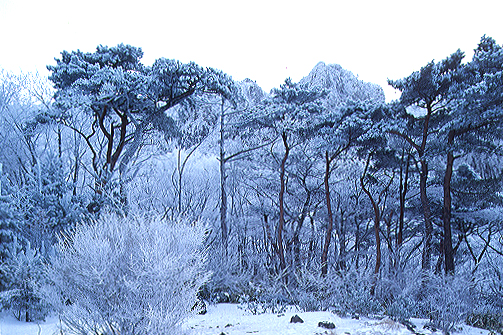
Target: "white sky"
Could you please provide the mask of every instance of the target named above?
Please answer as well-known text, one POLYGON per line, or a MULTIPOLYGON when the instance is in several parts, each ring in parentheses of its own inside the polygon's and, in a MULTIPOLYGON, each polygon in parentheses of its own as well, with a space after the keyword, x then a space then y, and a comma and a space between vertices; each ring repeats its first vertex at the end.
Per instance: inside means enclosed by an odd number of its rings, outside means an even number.
POLYGON ((399 80, 434 59, 439 61, 460 48, 469 60, 482 34, 494 37, 499 44, 503 44, 503 0, 456 1, 446 0, 306 0, 302 1, 292 0, 136 0, 0 0, 0 67, 10 71, 37 71, 47 75, 46 64, 55 64, 54 58, 59 57, 62 50, 79 50, 93 52, 98 44, 112 46, 123 43, 141 47, 144 52, 143 63, 148 64, 161 57, 178 59, 183 62, 194 61, 203 66, 211 66, 222 70, 237 80, 248 78, 255 80, 266 91, 279 86, 287 76, 298 82, 320 61, 338 64, 363 79, 383 86, 388 101, 398 97, 386 82, 387 78, 399 80))

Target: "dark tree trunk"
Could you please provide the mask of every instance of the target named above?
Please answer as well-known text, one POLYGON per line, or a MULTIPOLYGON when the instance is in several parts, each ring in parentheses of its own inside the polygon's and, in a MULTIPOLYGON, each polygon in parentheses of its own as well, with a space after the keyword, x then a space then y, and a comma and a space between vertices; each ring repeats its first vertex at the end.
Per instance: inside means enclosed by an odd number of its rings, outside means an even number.
MULTIPOLYGON (((443 246, 443 251, 445 259, 445 272, 453 274, 454 272, 454 264, 452 243, 451 222, 451 208, 452 204, 451 189, 451 182, 453 170, 454 157, 453 153, 450 148, 447 155, 447 164, 444 179, 444 183, 443 187, 444 195, 443 222, 444 237, 443 246)), ((454 141, 455 132, 451 130, 448 136, 448 145, 451 146, 454 141)))
POLYGON ((311 226, 311 234, 308 249, 308 266, 314 258, 314 253, 316 241, 315 240, 315 229, 314 220, 312 216, 309 217, 309 218, 311 226))
POLYGON ((431 246, 433 227, 431 221, 431 214, 428 200, 426 191, 427 187, 427 179, 428 169, 427 164, 424 160, 421 161, 420 184, 420 195, 422 206, 423 214, 425 222, 424 245, 422 256, 422 270, 429 270, 431 261, 431 246))
POLYGON ((182 171, 181 154, 181 149, 178 149, 177 163, 178 179, 177 183, 178 189, 177 191, 178 195, 178 203, 177 207, 178 209, 178 213, 181 214, 182 212, 182 179, 183 175, 182 171))
POLYGON ((427 114, 424 121, 422 142, 418 152, 421 164, 420 179, 420 196, 425 224, 424 245, 422 256, 422 270, 429 270, 431 261, 431 245, 433 228, 431 220, 431 215, 427 193, 428 165, 424 156, 427 140, 429 128, 429 122, 433 112, 431 103, 427 103, 427 114))
POLYGON ((408 189, 408 180, 410 161, 410 155, 407 156, 407 161, 404 174, 402 177, 402 170, 400 176, 400 203, 399 224, 397 238, 397 244, 399 250, 403 242, 404 217, 405 209, 405 202, 406 196, 408 189))
POLYGON ((325 237, 321 260, 322 268, 321 272, 322 276, 326 276, 328 271, 328 253, 333 227, 333 217, 330 198, 329 178, 330 176, 330 159, 327 150, 325 156, 325 161, 326 165, 324 181, 325 191, 326 204, 327 208, 327 216, 328 224, 325 237))
POLYGON ((79 170, 79 159, 77 150, 75 150, 76 154, 75 155, 74 172, 73 177, 73 183, 72 188, 73 186, 73 193, 72 191, 73 196, 76 196, 77 194, 77 185, 79 170))
POLYGON ((282 134, 282 138, 285 150, 284 156, 281 162, 280 171, 280 181, 279 204, 279 221, 277 231, 277 240, 278 254, 280 262, 280 267, 283 271, 286 267, 282 237, 282 234, 285 222, 284 200, 285 186, 285 168, 286 162, 288 158, 289 152, 289 148, 287 140, 287 135, 284 131, 282 134))
POLYGON ((374 295, 377 278, 380 270, 381 262, 380 224, 380 211, 379 207, 377 203, 370 192, 365 186, 364 180, 370 160, 370 154, 365 168, 364 173, 360 179, 360 183, 363 190, 367 195, 372 205, 374 212, 374 232, 376 243, 376 262, 374 270, 374 282, 372 286, 370 291, 372 295, 374 295))
POLYGON ((311 197, 311 191, 306 189, 306 197, 300 217, 299 217, 297 226, 294 232, 293 240, 294 248, 294 267, 297 268, 301 265, 301 258, 300 254, 301 250, 300 235, 301 229, 302 231, 303 224, 307 215, 311 197))
POLYGON ((355 228, 356 226, 355 233, 355 256, 356 254, 355 266, 358 271, 359 268, 359 253, 360 235, 360 222, 359 222, 357 217, 355 215, 355 228))
POLYGON ((339 264, 338 266, 341 271, 345 271, 346 269, 346 243, 345 234, 344 217, 344 213, 342 208, 340 212, 341 216, 340 226, 339 233, 339 264))
POLYGON ((58 158, 61 159, 62 157, 62 138, 61 125, 58 124, 57 132, 58 138, 58 158))
POLYGON ((227 255, 228 239, 228 233, 226 217, 227 213, 227 205, 226 182, 226 168, 225 163, 226 163, 224 143, 224 102, 222 102, 221 114, 220 121, 220 178, 221 196, 220 219, 222 242, 224 249, 226 255, 227 255))

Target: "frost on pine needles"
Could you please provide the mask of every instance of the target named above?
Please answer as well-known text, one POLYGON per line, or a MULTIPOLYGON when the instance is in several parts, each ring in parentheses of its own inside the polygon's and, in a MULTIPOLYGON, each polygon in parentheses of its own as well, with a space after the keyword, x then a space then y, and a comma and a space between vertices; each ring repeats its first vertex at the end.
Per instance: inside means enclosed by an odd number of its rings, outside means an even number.
POLYGON ((177 328, 183 319, 190 315, 199 287, 210 277, 204 269, 205 255, 202 245, 204 237, 204 225, 190 225, 185 222, 169 222, 156 218, 131 217, 122 218, 112 215, 104 215, 96 222, 78 227, 75 231, 59 241, 57 256, 53 258, 48 274, 52 280, 62 317, 70 331, 76 334, 169 334, 178 333, 177 328))

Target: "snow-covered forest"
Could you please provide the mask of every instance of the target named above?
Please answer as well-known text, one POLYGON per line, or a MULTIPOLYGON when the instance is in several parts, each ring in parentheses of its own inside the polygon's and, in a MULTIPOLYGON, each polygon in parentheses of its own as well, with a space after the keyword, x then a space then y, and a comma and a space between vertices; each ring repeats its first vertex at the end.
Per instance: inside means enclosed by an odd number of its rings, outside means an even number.
POLYGON ((298 83, 287 78, 282 86, 265 93, 252 79, 238 82, 219 70, 162 58, 151 64, 142 64, 142 49, 128 45, 99 46, 95 52, 65 51, 49 67, 48 79, 33 73, 15 74, 0 69, 0 308, 21 321, 34 322, 57 316, 67 334, 180 334, 183 321, 213 303, 238 303, 251 314, 282 313, 290 308, 305 312, 324 311, 344 318, 381 317, 406 327, 412 319, 424 319, 447 335, 463 324, 503 333, 503 47, 487 35, 482 37, 471 60, 459 50, 439 61, 430 62, 404 78, 393 78, 388 84, 402 92, 400 99, 386 104, 382 87, 362 81, 340 66, 320 63, 298 83))

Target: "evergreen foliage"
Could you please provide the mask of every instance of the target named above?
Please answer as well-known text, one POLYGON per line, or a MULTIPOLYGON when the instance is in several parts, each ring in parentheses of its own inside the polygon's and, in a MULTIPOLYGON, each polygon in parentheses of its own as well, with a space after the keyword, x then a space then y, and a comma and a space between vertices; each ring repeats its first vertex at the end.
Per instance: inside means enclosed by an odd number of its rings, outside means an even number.
POLYGON ((0 270, 8 275, 8 286, 6 290, 0 293, 0 301, 2 309, 11 311, 18 320, 29 322, 44 320, 51 310, 44 294, 44 287, 46 282, 44 272, 44 259, 38 251, 31 248, 29 242, 26 246, 22 247, 18 245, 14 245, 11 250, 12 254, 6 262, 1 265, 0 270))

